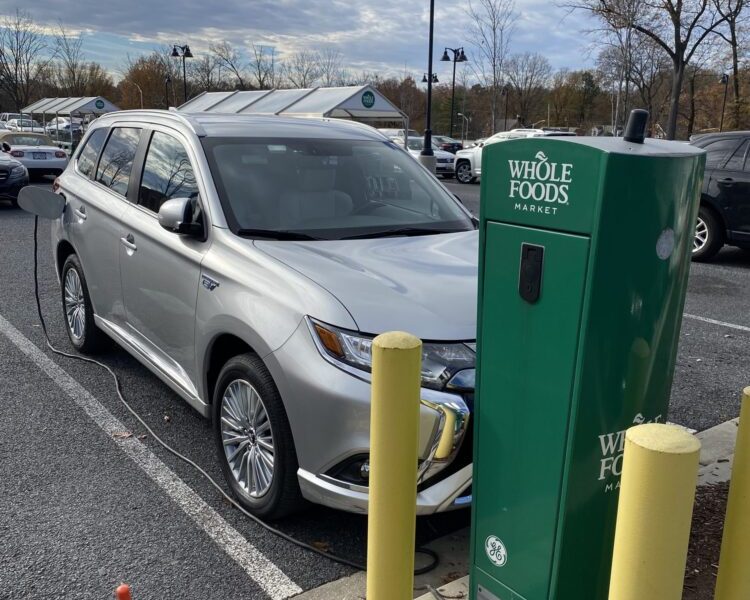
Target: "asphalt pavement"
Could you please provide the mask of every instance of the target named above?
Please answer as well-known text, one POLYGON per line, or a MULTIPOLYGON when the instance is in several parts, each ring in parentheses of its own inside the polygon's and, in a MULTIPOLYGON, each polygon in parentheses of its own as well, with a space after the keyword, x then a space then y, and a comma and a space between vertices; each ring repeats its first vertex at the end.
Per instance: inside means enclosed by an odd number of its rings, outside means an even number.
MULTIPOLYGON (((197 472, 157 445, 119 402, 109 374, 97 367, 47 352, 34 305, 32 217, 0 201, 0 400, 3 410, 0 435, 0 598, 109 598, 115 586, 124 580, 133 586, 135 600, 180 596, 202 598, 282 598, 352 573, 352 569, 318 557, 272 535, 236 511, 197 472)), ((684 320, 669 416, 671 420, 700 431, 738 415, 740 389, 749 383, 750 313, 746 310, 750 289, 750 254, 727 248, 713 264, 693 264, 684 320)), ((114 345, 100 358, 120 375, 125 396, 159 435, 221 482, 209 424, 128 354, 114 345)), ((353 560, 365 561, 366 518, 312 506, 306 512, 276 525, 285 532, 353 560)), ((40 295, 50 334, 57 347, 69 351, 60 308, 59 288, 52 265, 48 221, 40 224, 40 295)), ((417 535, 419 544, 467 525, 467 511, 419 519, 417 535)), ((479 185, 448 184, 472 211, 477 211, 479 185)))

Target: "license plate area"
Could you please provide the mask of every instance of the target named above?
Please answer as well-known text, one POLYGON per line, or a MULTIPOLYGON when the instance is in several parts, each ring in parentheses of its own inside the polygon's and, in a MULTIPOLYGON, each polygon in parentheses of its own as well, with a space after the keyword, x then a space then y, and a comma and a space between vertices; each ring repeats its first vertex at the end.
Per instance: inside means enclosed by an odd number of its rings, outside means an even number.
POLYGON ((32 158, 35 160, 46 160, 47 156, 48 155, 44 152, 32 152, 32 158))

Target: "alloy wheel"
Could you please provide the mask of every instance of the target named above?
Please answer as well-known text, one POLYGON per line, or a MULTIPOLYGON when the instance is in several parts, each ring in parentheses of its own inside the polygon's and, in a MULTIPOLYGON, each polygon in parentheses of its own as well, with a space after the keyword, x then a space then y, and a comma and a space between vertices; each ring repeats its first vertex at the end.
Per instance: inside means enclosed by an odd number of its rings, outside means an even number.
POLYGON ((275 447, 269 417, 260 395, 252 385, 243 379, 236 379, 227 386, 222 397, 220 416, 221 437, 225 456, 233 476, 241 488, 251 497, 258 498, 267 493, 273 481, 275 458, 275 447))
POLYGON ((704 248, 708 242, 709 234, 708 226, 704 220, 700 217, 698 217, 694 236, 692 252, 694 253, 698 252, 704 248))
POLYGON ((470 167, 467 163, 462 163, 457 166, 456 172, 456 176, 461 183, 466 183, 470 182, 471 178, 470 167))
POLYGON ((72 337, 76 340, 80 340, 84 336, 86 327, 86 311, 83 288, 79 275, 75 268, 69 268, 65 275, 64 284, 64 306, 69 330, 72 337))

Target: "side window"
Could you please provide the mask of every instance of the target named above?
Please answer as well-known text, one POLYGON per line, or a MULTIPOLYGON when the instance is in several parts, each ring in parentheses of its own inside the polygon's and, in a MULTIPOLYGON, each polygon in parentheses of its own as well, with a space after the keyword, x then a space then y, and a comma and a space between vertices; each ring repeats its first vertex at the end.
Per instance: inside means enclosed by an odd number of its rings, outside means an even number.
POLYGON ((706 168, 720 168, 730 153, 737 148, 740 140, 736 138, 731 138, 713 141, 702 148, 707 151, 706 162, 706 168))
POLYGON ((724 169, 729 170, 739 171, 743 169, 745 154, 748 146, 748 142, 747 140, 741 144, 738 149, 734 152, 724 168, 724 169))
POLYGON ((146 157, 138 195, 138 204, 154 212, 158 212, 162 204, 167 200, 175 198, 197 198, 198 190, 194 173, 186 151, 182 144, 172 136, 157 131, 153 133, 146 157))
POLYGON ((91 178, 94 172, 96 161, 107 134, 108 129, 102 128, 93 131, 91 135, 78 155, 77 164, 79 172, 86 177, 91 178))
POLYGON ((102 152, 96 175, 96 180, 124 197, 127 195, 128 183, 140 137, 140 129, 132 128, 114 128, 102 152))

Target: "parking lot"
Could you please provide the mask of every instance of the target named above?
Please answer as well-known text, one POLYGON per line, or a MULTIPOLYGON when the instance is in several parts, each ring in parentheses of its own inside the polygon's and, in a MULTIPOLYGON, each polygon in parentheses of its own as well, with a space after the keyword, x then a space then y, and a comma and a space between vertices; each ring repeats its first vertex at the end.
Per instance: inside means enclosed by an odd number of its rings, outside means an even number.
MULTIPOLYGON (((101 368, 48 353, 34 304, 32 217, 0 201, 0 353, 0 396, 4 417, 0 422, 0 531, 4 542, 0 551, 0 598, 105 598, 122 580, 133 584, 136 600, 180 596, 234 598, 286 598, 354 572, 350 569, 316 556, 272 535, 237 512, 196 471, 158 446, 120 403, 109 375, 101 368)), ((745 309, 750 292, 750 253, 725 248, 715 262, 692 267, 670 409, 669 420, 699 431, 737 416, 739 391, 750 382, 750 313, 745 309)), ((124 395, 152 428, 178 451, 190 457, 218 481, 222 481, 211 437, 210 425, 131 356, 115 347, 101 358, 120 375, 124 395)), ((315 507, 278 525, 283 532, 352 560, 363 562, 366 543, 366 518, 315 507)), ((49 224, 40 224, 40 295, 51 338, 60 349, 69 351, 61 315, 59 289, 50 259, 49 224)), ((418 544, 468 525, 467 511, 418 519, 418 544)), ((473 212, 477 212, 479 185, 447 184, 473 212)))

